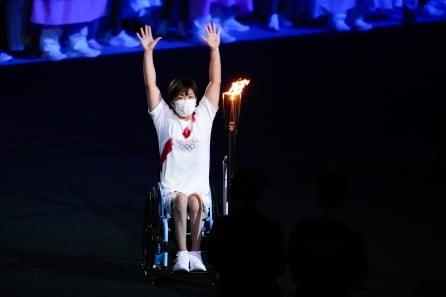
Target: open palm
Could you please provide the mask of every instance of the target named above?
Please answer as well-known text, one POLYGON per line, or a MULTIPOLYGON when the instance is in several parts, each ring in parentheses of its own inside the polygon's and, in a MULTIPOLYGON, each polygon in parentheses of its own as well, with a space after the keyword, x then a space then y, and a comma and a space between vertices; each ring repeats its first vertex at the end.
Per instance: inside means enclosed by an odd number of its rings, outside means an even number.
POLYGON ((156 39, 153 38, 151 26, 147 25, 144 25, 146 26, 140 28, 140 32, 137 32, 136 34, 144 50, 153 50, 158 42, 158 41, 163 38, 161 36, 154 38, 156 39))
POLYGON ((201 39, 211 48, 218 48, 220 44, 220 37, 221 27, 217 27, 216 23, 211 22, 211 23, 206 24, 205 29, 207 36, 201 36, 201 39))

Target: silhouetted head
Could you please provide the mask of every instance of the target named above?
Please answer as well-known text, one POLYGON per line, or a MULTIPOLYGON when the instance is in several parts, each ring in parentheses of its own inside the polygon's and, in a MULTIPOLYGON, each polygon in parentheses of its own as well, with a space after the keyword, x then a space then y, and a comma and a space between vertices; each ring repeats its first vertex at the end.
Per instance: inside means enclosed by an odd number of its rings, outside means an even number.
POLYGON ((334 208, 338 208, 343 207, 344 203, 345 193, 345 184, 344 175, 339 171, 332 169, 322 171, 318 178, 316 186, 317 194, 317 203, 319 207, 323 209, 334 208))
POLYGON ((264 192, 264 175, 262 170, 256 167, 252 166, 247 166, 243 167, 239 167, 234 174, 232 180, 229 193, 231 198, 231 202, 242 205, 253 204, 257 203, 263 196, 264 192))
POLYGON ((167 96, 165 100, 170 107, 170 108, 174 109, 174 101, 179 95, 186 96, 191 94, 195 97, 198 97, 199 93, 199 89, 197 84, 194 80, 187 78, 177 78, 173 80, 172 80, 168 86, 167 92, 167 96))

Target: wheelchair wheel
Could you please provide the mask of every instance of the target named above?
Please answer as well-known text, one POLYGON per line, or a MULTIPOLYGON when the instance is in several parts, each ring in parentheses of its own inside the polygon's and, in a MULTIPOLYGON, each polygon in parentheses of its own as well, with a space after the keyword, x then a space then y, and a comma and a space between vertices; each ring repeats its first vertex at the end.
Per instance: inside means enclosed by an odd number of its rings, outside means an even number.
POLYGON ((159 196, 157 191, 154 188, 148 195, 146 201, 144 217, 144 221, 142 239, 142 267, 144 274, 154 285, 156 281, 157 266, 155 262, 155 258, 157 253, 159 253, 159 250, 162 243, 161 225, 158 212, 159 196))

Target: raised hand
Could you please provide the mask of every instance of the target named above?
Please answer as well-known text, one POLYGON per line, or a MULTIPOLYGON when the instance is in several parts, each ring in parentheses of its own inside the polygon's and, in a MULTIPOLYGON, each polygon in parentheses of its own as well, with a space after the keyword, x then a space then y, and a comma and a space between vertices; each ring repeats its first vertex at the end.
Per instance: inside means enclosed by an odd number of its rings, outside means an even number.
POLYGON ((201 39, 211 48, 218 48, 220 44, 220 37, 221 27, 217 27, 216 23, 211 22, 205 25, 205 31, 207 35, 208 36, 200 36, 201 39))
POLYGON ((140 28, 140 32, 137 32, 136 34, 141 44, 141 45, 145 51, 149 50, 153 50, 158 42, 158 41, 163 38, 161 36, 157 37, 154 40, 152 33, 151 26, 147 25, 144 25, 146 26, 140 28))

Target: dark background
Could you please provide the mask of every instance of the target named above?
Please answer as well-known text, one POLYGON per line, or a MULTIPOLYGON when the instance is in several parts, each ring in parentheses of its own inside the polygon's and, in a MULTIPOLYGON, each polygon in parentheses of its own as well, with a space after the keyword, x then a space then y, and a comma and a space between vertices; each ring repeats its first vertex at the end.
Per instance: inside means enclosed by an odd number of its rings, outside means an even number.
MULTIPOLYGON (((444 252, 445 248, 443 202, 445 196, 444 115, 445 46, 442 37, 446 29, 444 22, 342 34, 320 34, 222 45, 223 81, 222 92, 229 89, 231 82, 241 77, 252 80, 244 90, 236 150, 236 163, 259 163, 267 175, 266 184, 267 194, 261 206, 267 213, 281 220, 287 235, 293 223, 318 213, 313 201, 312 182, 322 168, 332 165, 343 169, 348 179, 348 204, 345 210, 345 220, 360 230, 367 239, 371 267, 365 296, 445 296, 444 252)), ((156 137, 147 111, 142 74, 142 53, 136 52, 123 55, 100 56, 94 59, 75 59, 52 63, 23 64, 0 68, 0 169, 1 231, 0 253, 1 283, 10 296, 144 296, 204 296, 211 292, 195 279, 185 279, 160 288, 153 288, 145 281, 139 268, 142 220, 145 196, 154 178, 158 160, 156 137)), ((207 82, 208 50, 204 47, 158 50, 155 57, 159 85, 163 91, 174 76, 186 75, 196 79, 203 89, 207 82)), ((227 151, 227 138, 221 109, 214 124, 211 181, 221 189, 221 162, 227 151)), ((286 273, 281 279, 286 297, 292 295, 293 286, 286 273)), ((265 251, 266 257, 274 255, 274 251, 265 251)))

